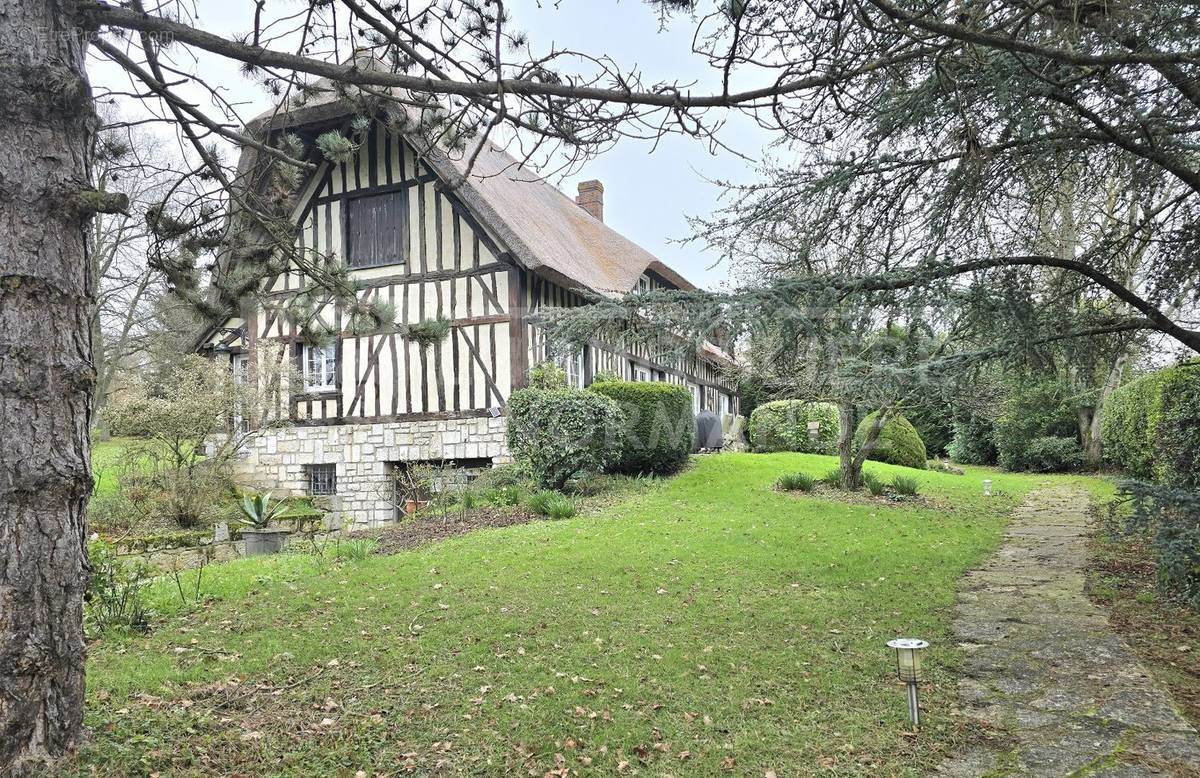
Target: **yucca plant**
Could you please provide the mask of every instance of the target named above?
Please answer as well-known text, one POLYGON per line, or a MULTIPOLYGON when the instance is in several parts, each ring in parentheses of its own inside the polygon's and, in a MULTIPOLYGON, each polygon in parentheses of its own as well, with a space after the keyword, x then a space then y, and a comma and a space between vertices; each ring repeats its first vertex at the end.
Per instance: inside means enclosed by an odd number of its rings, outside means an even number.
POLYGON ((257 529, 265 529, 273 520, 287 516, 288 505, 282 500, 272 500, 270 492, 264 494, 244 495, 239 505, 243 514, 239 519, 242 524, 257 529))
POLYGON ((893 478, 892 486, 898 494, 906 496, 914 496, 918 494, 919 485, 916 479, 911 477, 898 475, 893 478))

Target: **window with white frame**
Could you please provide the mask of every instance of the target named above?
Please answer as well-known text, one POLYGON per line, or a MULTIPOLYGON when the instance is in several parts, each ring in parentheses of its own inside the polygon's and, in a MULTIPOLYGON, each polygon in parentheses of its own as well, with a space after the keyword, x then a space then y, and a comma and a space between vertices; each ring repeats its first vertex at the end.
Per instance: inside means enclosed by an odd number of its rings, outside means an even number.
POLYGON ((567 377, 568 385, 574 388, 583 388, 584 384, 584 355, 582 349, 573 353, 563 354, 559 355, 555 360, 556 364, 565 371, 567 377))
POLYGON ((328 391, 336 388, 337 360, 337 348, 335 344, 317 346, 305 345, 303 352, 303 367, 304 383, 306 391, 328 391))
MULTIPOLYGON (((247 383, 249 374, 249 359, 247 354, 237 354, 232 357, 231 362, 233 379, 235 384, 240 387, 247 383)), ((248 419, 244 417, 242 392, 238 392, 234 402, 233 425, 235 431, 244 432, 249 429, 248 419)))

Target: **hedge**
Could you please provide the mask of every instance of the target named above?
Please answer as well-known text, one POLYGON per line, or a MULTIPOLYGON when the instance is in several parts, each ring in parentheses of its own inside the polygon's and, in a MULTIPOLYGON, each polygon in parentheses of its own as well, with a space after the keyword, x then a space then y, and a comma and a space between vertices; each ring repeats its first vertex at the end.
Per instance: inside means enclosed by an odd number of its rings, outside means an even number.
POLYGON ((1178 487, 1200 488, 1200 368, 1200 364, 1195 362, 1158 371, 1131 382, 1112 394, 1105 406, 1102 421, 1102 442, 1105 458, 1132 476, 1178 487))
MULTIPOLYGON (((887 420, 879 434, 875 447, 866 459, 918 469, 925 469, 927 465, 927 454, 925 445, 915 427, 902 415, 894 415, 887 420)), ((863 419, 856 430, 855 437, 855 448, 861 447, 866 437, 868 429, 873 424, 877 413, 872 413, 863 419)))
POLYGON ((792 451, 810 453, 831 454, 836 452, 840 416, 837 407, 830 403, 817 403, 798 400, 779 400, 760 404, 750 415, 748 430, 752 449, 758 452, 792 451), (816 439, 810 437, 808 427, 809 422, 817 422, 819 426, 816 439))
POLYGON ((971 415, 953 422, 953 436, 947 448, 947 453, 951 460, 961 464, 984 465, 996 465, 998 454, 994 441, 994 427, 992 421, 983 417, 971 415))
POLYGON ((614 401, 598 393, 566 389, 522 389, 512 393, 508 405, 508 443, 514 457, 526 464, 531 476, 543 488, 560 489, 575 475, 600 471, 620 457, 620 439, 623 417, 620 409, 614 401))
POLYGON ((632 474, 653 474, 664 475, 676 472, 686 464, 694 442, 695 424, 692 395, 686 387, 664 383, 617 381, 596 381, 588 389, 610 398, 619 406, 624 417, 619 458, 606 467, 611 471, 632 474))
MULTIPOLYGON (((1039 471, 1045 461, 1034 462, 1034 454, 1045 453, 1031 451, 1032 442, 1048 438, 1077 439, 1077 420, 1074 393, 1063 381, 1045 380, 1038 382, 1015 385, 1001 405, 1001 412, 994 422, 993 439, 996 446, 1000 467, 1012 471, 1039 471)), ((1082 449, 1078 453, 1082 460, 1082 449)))

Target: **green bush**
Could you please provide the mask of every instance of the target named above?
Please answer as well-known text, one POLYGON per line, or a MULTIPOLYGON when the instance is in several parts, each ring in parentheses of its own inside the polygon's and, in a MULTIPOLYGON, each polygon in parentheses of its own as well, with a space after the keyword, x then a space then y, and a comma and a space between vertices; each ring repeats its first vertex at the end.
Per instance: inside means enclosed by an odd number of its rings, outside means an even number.
MULTIPOLYGON (((887 420, 879 434, 875 447, 867 458, 871 460, 918 469, 925 469, 927 458, 924 442, 911 423, 903 415, 895 415, 887 420)), ((866 437, 868 429, 874 422, 876 414, 872 413, 863 419, 856 431, 854 440, 856 448, 861 447, 866 437)))
POLYGON ((521 489, 515 486, 499 486, 497 487, 485 490, 479 492, 479 499, 485 503, 497 507, 511 507, 520 503, 521 499, 521 489))
POLYGON ((834 468, 826 472, 826 473, 821 479, 821 483, 822 483, 835 488, 841 488, 843 483, 842 478, 842 473, 840 468, 834 468))
POLYGON ((605 381, 593 383, 588 390, 613 400, 621 410, 624 420, 621 430, 620 456, 607 467, 610 471, 634 475, 645 474, 667 475, 676 472, 687 463, 695 439, 695 420, 691 393, 683 386, 654 382, 605 381))
POLYGON ((1001 412, 994 425, 994 437, 999 463, 1003 468, 1013 471, 1027 471, 1033 469, 1030 457, 1030 445, 1036 439, 1050 437, 1064 438, 1075 437, 1077 433, 1077 416, 1070 389, 1063 383, 1054 380, 1018 385, 1001 404, 1001 412))
POLYGON ((793 451, 797 452, 827 454, 835 453, 839 427, 839 413, 837 407, 830 403, 813 403, 796 400, 778 400, 758 405, 750 415, 748 433, 754 451, 763 452, 793 451), (809 422, 817 422, 819 426, 816 439, 810 437, 808 426, 809 422))
POLYGON ((953 409, 950 404, 938 398, 930 398, 917 401, 910 405, 906 404, 904 412, 926 445, 927 454, 931 456, 939 456, 946 453, 955 433, 955 429, 953 409))
POLYGON ((919 483, 915 478, 898 475, 893 478, 892 485, 893 489, 899 494, 905 496, 914 496, 918 494, 919 483))
POLYGON ((1200 380, 1200 363, 1190 363, 1155 372, 1131 382, 1114 393, 1106 403, 1102 420, 1102 443, 1106 460, 1133 476, 1175 486, 1194 488, 1200 487, 1200 380))
POLYGON ((599 393, 566 389, 522 389, 512 393, 508 407, 508 443, 513 455, 525 464, 535 482, 542 487, 560 490, 570 478, 580 473, 597 472, 617 461, 621 451, 620 438, 623 421, 621 410, 613 400, 599 393))
POLYGON ((508 463, 494 466, 483 471, 471 482, 471 487, 474 491, 482 493, 495 489, 507 487, 524 487, 530 483, 530 475, 521 463, 508 463))
POLYGON ((1083 464, 1083 450, 1074 437, 1045 436, 1035 438, 1028 443, 1025 450, 1025 461, 1026 469, 1032 472, 1046 473, 1053 472, 1066 472, 1080 468, 1083 464))
POLYGON ((963 464, 982 465, 994 465, 997 461, 997 452, 993 438, 994 426, 991 420, 977 416, 972 416, 953 422, 953 434, 946 451, 952 461, 963 464))
POLYGON ((1192 609, 1200 610, 1200 493, 1190 488, 1183 489, 1130 480, 1118 482, 1119 495, 1129 502, 1130 509, 1126 519, 1126 532, 1141 537, 1150 537, 1155 554, 1160 588, 1174 596, 1182 598, 1192 609))
POLYGON ((862 479, 863 485, 872 496, 882 496, 885 490, 885 483, 879 476, 872 472, 863 472, 862 479))
POLYGON ((530 495, 527 500, 527 506, 532 513, 543 516, 559 519, 570 518, 576 514, 576 507, 574 501, 557 492, 549 490, 543 490, 530 495))
POLYGON ((777 480, 776 485, 780 490, 810 492, 815 487, 816 481, 812 476, 804 473, 792 473, 783 475, 777 480))
POLYGON ((142 632, 148 631, 150 615, 146 602, 145 589, 153 577, 148 566, 139 559, 124 561, 118 557, 116 548, 105 540, 97 539, 88 543, 87 552, 92 573, 88 581, 84 612, 84 620, 90 634, 96 635, 112 627, 124 628, 142 632))

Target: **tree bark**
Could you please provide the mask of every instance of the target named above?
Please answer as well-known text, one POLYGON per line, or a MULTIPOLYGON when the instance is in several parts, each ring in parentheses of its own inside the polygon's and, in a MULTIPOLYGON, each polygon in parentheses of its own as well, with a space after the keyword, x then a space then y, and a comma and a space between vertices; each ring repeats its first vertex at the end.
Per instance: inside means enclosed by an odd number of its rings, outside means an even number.
POLYGON ((1128 354, 1122 354, 1115 361, 1110 369, 1105 382, 1098 390, 1096 401, 1087 420, 1087 426, 1084 430, 1081 417, 1081 426, 1085 463, 1092 468, 1100 468, 1103 463, 1102 428, 1103 417, 1109 397, 1120 387, 1125 367, 1129 359, 1128 354))
POLYGON ((94 119, 90 91, 84 72, 85 35, 76 26, 71 0, 0 0, 0 440, 0 614, 0 775, 21 775, 72 749, 78 743, 83 715, 85 646, 82 629, 82 607, 87 577, 85 508, 91 488, 89 437, 94 379, 90 306, 93 290, 85 246, 86 208, 79 207, 79 193, 90 190, 88 150, 94 119))
POLYGON ((855 466, 853 439, 857 424, 856 406, 851 402, 842 402, 838 404, 839 410, 839 427, 838 448, 842 487, 847 490, 857 490, 861 478, 861 469, 855 466))
POLYGON ((839 464, 843 488, 851 491, 859 489, 862 485, 863 465, 868 455, 874 450, 880 434, 892 411, 891 405, 877 410, 875 419, 867 429, 863 442, 855 452, 854 437, 859 423, 857 406, 850 402, 839 402, 839 435, 838 442, 839 464))

